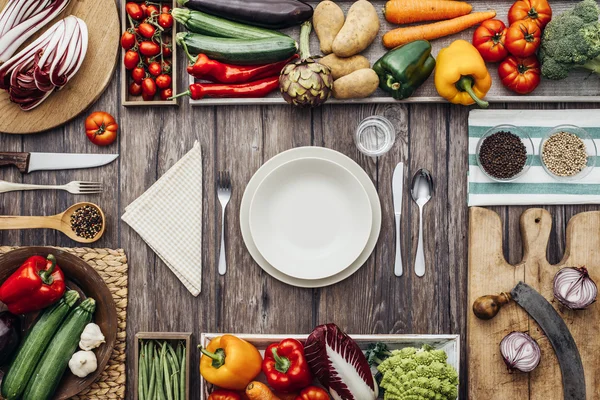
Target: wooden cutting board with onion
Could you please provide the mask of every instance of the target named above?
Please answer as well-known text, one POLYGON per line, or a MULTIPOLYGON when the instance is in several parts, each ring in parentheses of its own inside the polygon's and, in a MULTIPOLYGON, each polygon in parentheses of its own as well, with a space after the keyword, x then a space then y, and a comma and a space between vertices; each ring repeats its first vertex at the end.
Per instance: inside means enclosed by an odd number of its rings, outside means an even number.
POLYGON ((552 216, 548 211, 541 209, 529 209, 522 214, 520 222, 524 248, 523 262, 513 266, 507 263, 503 254, 503 225, 497 213, 483 208, 471 208, 469 235, 469 296, 468 335, 469 399, 578 399, 600 399, 600 365, 599 348, 600 304, 593 303, 598 288, 593 282, 600 283, 600 212, 588 212, 575 215, 568 223, 564 257, 558 265, 552 265, 547 261, 546 252, 552 225, 552 216), (513 334, 501 343, 511 332, 521 332, 529 335, 513 334), (583 368, 584 374, 575 373, 583 368), (532 370, 528 374, 519 370, 532 370), (529 291, 525 297, 523 289, 529 291))
MULTIPOLYGON (((59 21, 74 15, 86 24, 88 44, 83 62, 79 69, 60 90, 54 90, 52 85, 52 93, 40 104, 28 111, 24 111, 16 104, 10 101, 8 93, 4 90, 0 91, 0 132, 18 134, 36 133, 56 127, 76 117, 98 99, 109 83, 116 65, 119 48, 119 16, 115 1, 111 0, 96 1, 92 0, 71 0, 64 10, 50 21, 44 20, 37 23, 43 25, 34 36, 21 45, 13 55, 16 55, 27 46, 50 29, 59 21)), ((8 0, 0 0, 0 11, 8 4, 8 0)))

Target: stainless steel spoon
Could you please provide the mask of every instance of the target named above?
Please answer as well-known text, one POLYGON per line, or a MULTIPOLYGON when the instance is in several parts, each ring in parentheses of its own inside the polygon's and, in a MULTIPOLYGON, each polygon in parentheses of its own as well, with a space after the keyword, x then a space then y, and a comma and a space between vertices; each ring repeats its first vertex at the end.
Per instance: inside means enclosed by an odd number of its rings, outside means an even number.
POLYGON ((414 176, 412 181, 411 194, 412 198, 419 207, 419 232, 417 252, 414 266, 416 275, 420 277, 424 276, 425 272, 425 261, 423 243, 423 207, 431 198, 434 186, 431 174, 427 169, 420 169, 414 176))

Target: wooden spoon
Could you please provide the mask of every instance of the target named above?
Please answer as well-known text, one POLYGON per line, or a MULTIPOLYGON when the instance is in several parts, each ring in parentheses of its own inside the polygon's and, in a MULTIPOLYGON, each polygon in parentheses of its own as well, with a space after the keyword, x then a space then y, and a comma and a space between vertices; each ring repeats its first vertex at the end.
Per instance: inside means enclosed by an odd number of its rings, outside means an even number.
POLYGON ((81 202, 73 205, 62 213, 50 216, 0 216, 0 230, 17 229, 29 229, 46 228, 60 231, 74 241, 82 243, 91 243, 100 239, 104 232, 106 224, 105 215, 98 205, 88 202, 81 202), (89 239, 76 235, 71 226, 70 219, 73 213, 78 209, 85 206, 90 206, 97 209, 102 219, 102 225, 101 229, 93 238, 89 239))

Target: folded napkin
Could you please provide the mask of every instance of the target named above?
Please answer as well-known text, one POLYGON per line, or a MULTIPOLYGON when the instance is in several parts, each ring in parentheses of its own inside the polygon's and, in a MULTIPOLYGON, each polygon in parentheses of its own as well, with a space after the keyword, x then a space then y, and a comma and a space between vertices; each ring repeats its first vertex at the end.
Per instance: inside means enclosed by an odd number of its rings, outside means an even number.
POLYGON ((565 124, 583 127, 592 137, 596 145, 600 150, 600 112, 596 110, 472 110, 469 115, 468 127, 469 137, 468 206, 564 204, 600 204, 600 158, 596 158, 596 167, 584 179, 573 182, 559 182, 544 171, 539 154, 540 141, 552 127, 565 124), (535 152, 533 163, 528 172, 513 182, 496 182, 490 179, 482 172, 477 163, 476 154, 477 143, 488 129, 501 124, 516 125, 529 134, 533 141, 535 152))
POLYGON ((195 297, 201 292, 202 228, 202 157, 200 144, 196 141, 192 149, 185 155, 142 195, 126 207, 122 220, 132 227, 174 273, 195 297))

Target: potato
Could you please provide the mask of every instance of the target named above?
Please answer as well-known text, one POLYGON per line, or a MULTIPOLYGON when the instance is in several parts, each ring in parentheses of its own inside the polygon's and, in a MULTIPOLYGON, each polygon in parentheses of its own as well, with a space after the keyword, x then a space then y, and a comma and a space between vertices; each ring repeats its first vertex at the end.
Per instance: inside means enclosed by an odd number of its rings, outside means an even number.
POLYGON ((336 99, 356 99, 368 97, 379 87, 379 78, 376 72, 369 68, 364 68, 351 73, 334 81, 333 88, 333 94, 336 99))
POLYGON ((375 8, 368 0, 359 0, 352 5, 349 9, 345 23, 333 41, 332 48, 333 53, 340 57, 349 57, 361 52, 369 46, 374 40, 379 32, 380 24, 379 18, 375 8))
POLYGON ((328 66, 331 70, 333 78, 338 79, 355 71, 360 69, 369 68, 370 64, 369 60, 365 57, 361 55, 357 55, 346 58, 340 58, 334 54, 330 54, 320 59, 318 63, 328 66))
POLYGON ((345 19, 344 14, 340 7, 338 5, 331 1, 326 0, 319 3, 314 11, 313 18, 313 23, 314 29, 320 42, 320 49, 323 54, 330 54, 332 51, 332 44, 336 36, 344 24, 345 19))

